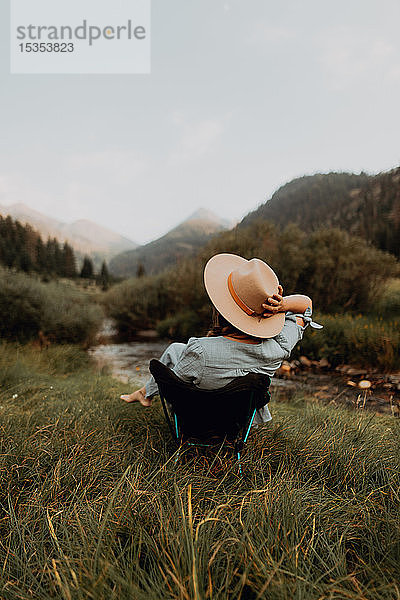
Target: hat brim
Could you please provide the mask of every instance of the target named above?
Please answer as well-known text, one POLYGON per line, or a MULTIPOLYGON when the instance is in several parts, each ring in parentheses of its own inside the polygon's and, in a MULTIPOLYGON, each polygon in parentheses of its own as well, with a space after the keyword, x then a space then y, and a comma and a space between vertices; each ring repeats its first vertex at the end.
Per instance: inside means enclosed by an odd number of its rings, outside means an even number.
MULTIPOLYGON (((230 293, 228 287, 227 282, 229 274, 234 270, 241 267, 249 261, 234 254, 223 253, 214 256, 207 262, 204 272, 204 282, 206 290, 211 301, 220 314, 230 323, 242 332, 255 337, 264 338, 270 338, 278 335, 284 326, 285 318, 285 313, 279 313, 266 318, 247 315, 236 303, 230 293)), ((277 293, 279 283, 278 279, 271 269, 272 272, 276 279, 276 289, 269 294, 277 293)))

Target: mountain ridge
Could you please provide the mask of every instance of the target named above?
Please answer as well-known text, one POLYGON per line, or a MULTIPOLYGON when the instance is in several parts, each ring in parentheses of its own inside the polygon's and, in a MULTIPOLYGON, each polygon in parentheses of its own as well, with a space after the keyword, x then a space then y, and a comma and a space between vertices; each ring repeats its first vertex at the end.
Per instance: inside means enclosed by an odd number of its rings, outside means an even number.
POLYGON ((154 274, 176 263, 180 260, 191 256, 215 234, 226 229, 230 226, 229 221, 204 208, 199 208, 187 218, 162 236, 136 249, 124 252, 116 256, 110 261, 109 268, 112 275, 125 277, 134 276, 139 272, 150 274, 154 274))

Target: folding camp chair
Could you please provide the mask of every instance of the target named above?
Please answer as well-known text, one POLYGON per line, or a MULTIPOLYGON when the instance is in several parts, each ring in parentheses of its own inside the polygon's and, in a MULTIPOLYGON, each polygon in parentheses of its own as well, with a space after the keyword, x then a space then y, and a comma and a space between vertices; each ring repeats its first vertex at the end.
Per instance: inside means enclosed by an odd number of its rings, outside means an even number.
POLYGON ((232 443, 238 459, 240 475, 242 473, 241 462, 241 453, 250 431, 257 410, 269 402, 270 398, 269 388, 271 380, 267 375, 252 373, 237 378, 221 388, 213 390, 203 390, 190 383, 182 381, 173 371, 157 360, 153 359, 150 363, 150 370, 157 384, 165 416, 173 437, 179 446, 176 460, 178 460, 181 447, 185 444, 193 446, 212 446, 217 443, 222 445, 226 440, 232 443))

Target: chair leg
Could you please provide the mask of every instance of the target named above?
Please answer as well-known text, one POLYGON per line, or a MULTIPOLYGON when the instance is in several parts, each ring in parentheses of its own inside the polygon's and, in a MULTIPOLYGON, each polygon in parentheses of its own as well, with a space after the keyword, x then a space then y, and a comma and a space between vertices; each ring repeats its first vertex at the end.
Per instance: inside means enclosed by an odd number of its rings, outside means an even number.
POLYGON ((256 411, 256 409, 254 409, 253 413, 248 426, 243 442, 246 443, 248 436, 250 432, 251 427, 255 417, 256 411))
POLYGON ((170 429, 173 438, 177 440, 178 440, 177 429, 176 415, 174 414, 175 419, 173 424, 169 414, 166 403, 166 402, 160 390, 160 397, 165 418, 170 429))
POLYGON ((243 449, 244 445, 246 442, 253 422, 255 417, 256 412, 256 408, 254 410, 251 417, 246 431, 242 439, 242 441, 237 440, 235 446, 237 457, 239 469, 239 475, 243 477, 243 473, 241 461, 241 450, 243 449))
POLYGON ((238 463, 238 467, 239 475, 242 476, 243 474, 241 457, 241 453, 243 449, 244 445, 243 441, 239 439, 236 439, 234 447, 238 463))
POLYGON ((177 416, 174 412, 174 416, 175 430, 177 440, 179 440, 179 430, 177 416))
POLYGON ((237 452, 238 465, 239 469, 239 475, 242 476, 243 476, 242 466, 241 461, 241 456, 240 452, 237 452))

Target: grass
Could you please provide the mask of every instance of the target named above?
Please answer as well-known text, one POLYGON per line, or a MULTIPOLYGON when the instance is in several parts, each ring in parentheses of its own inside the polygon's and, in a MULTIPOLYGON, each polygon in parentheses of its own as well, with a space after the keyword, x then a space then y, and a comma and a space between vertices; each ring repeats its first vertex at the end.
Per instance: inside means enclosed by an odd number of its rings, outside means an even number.
POLYGON ((289 405, 274 398, 272 424, 251 434, 244 457, 244 477, 239 479, 235 462, 193 454, 175 465, 172 444, 158 404, 150 410, 122 403, 117 398, 127 388, 104 373, 94 372, 85 354, 73 347, 51 347, 44 352, 5 343, 0 348, 0 596, 3 600, 56 598, 66 600, 96 599, 267 600, 400 599, 399 571, 400 561, 399 493, 400 473, 400 422, 395 418, 319 405, 298 394, 289 405))

